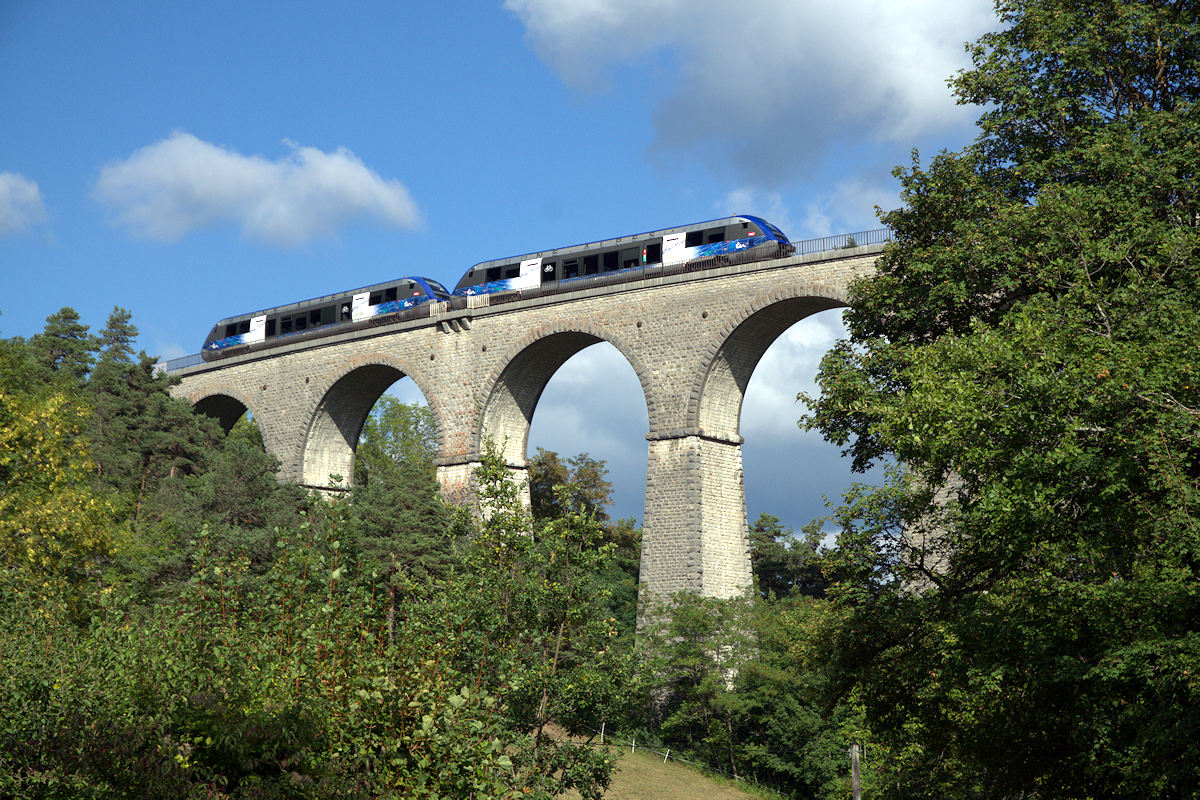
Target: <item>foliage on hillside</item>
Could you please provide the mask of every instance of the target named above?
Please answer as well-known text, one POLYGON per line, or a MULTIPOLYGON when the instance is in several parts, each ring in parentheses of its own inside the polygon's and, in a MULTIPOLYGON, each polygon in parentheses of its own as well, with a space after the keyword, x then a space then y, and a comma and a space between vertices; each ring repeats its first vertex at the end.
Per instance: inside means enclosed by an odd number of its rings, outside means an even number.
POLYGON ((826 357, 807 424, 846 448, 856 465, 901 464, 885 487, 854 487, 837 513, 838 547, 822 551, 815 522, 796 535, 765 514, 751 527, 749 547, 758 591, 729 601, 682 596, 648 612, 635 649, 639 533, 632 520, 608 520, 610 486, 603 461, 539 451, 530 464, 531 513, 494 453, 478 474, 491 516, 479 522, 437 498, 429 413, 385 399, 363 430, 353 492, 328 502, 278 480, 251 419, 227 434, 168 395, 169 380, 131 347, 137 333, 121 308, 96 335, 68 308, 28 340, 0 338, 0 796, 39 798, 549 797, 567 789, 598 798, 611 776, 612 760, 590 740, 600 728, 619 730, 798 799, 845 797, 849 742, 866 742, 868 797, 1044 798, 1197 796, 1200 778, 1191 750, 1200 735, 1200 524, 1200 392, 1195 371, 1200 337, 1200 11, 1188 2, 1001 0, 1004 27, 970 49, 976 65, 952 81, 960 99, 986 107, 975 144, 899 171, 904 207, 884 216, 895 233, 875 276, 854 284, 849 338, 826 357))
POLYGON ((5 580, 0 602, 0 793, 32 797, 203 797, 550 796, 568 788, 585 797, 599 796, 612 772, 611 751, 593 746, 598 730, 627 730, 796 796, 819 795, 845 773, 837 725, 826 724, 814 679, 791 655, 806 594, 820 594, 814 539, 798 540, 767 515, 755 526, 755 570, 772 604, 680 598, 634 652, 640 534, 632 520, 608 520, 611 486, 604 463, 583 454, 568 459, 540 450, 531 462, 532 515, 496 457, 489 455, 479 476, 492 516, 480 523, 443 504, 436 493, 432 420, 427 410, 382 398, 360 437, 354 491, 328 502, 278 482, 253 420, 241 419, 227 435, 168 395, 168 380, 130 346, 137 332, 120 308, 96 337, 65 308, 32 340, 0 340, 0 434, 6 444, 0 464, 0 553, 5 580), (720 653, 737 640, 737 669, 720 653))
MULTIPOLYGON (((347 497, 329 503, 277 482, 253 424, 242 420, 228 436, 167 393, 168 381, 129 346, 137 332, 119 308, 97 338, 66 308, 36 338, 0 340, 0 572, 0 660, 0 795, 27 797, 549 797, 569 787, 595 798, 609 779, 611 760, 602 752, 548 731, 578 732, 624 714, 630 661, 596 578, 612 555, 591 512, 568 503, 532 537, 533 524, 507 484, 490 488, 500 512, 479 532, 437 498, 424 412, 385 401, 368 426, 360 453, 361 485, 347 497)), ((503 473, 490 457, 481 479, 487 488, 503 473)))
POLYGON ((860 467, 886 456, 905 466, 886 490, 854 492, 842 512, 837 568, 846 579, 831 592, 838 607, 825 636, 831 676, 863 700, 874 737, 888 747, 890 797, 1100 797, 1194 796, 1200 789, 1191 746, 1199 737, 1200 571, 1200 390, 1196 378, 1200 316, 1200 13, 1193 3, 1154 0, 1087 4, 1068 0, 1004 0, 998 4, 1005 27, 971 47, 974 66, 951 81, 960 100, 985 106, 975 143, 899 172, 904 206, 884 216, 895 237, 878 262, 879 273, 852 286, 849 338, 826 357, 808 424, 844 446, 860 467))

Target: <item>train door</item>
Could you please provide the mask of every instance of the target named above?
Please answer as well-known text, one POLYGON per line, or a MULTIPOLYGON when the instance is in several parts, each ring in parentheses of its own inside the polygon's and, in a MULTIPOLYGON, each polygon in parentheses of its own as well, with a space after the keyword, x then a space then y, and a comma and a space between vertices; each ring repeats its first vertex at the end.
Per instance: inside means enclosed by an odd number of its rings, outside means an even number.
POLYGON ((515 280, 513 288, 522 289, 537 288, 542 280, 540 276, 542 259, 537 258, 526 260, 521 262, 518 276, 515 280))
POLYGON ((352 319, 356 321, 367 318, 371 315, 371 309, 369 301, 370 293, 362 293, 353 295, 352 300, 352 319))
POLYGON ((266 323, 267 317, 263 315, 251 318, 250 323, 249 330, 245 337, 244 341, 249 342, 255 342, 264 341, 266 336, 266 323))
POLYGON ((682 262, 686 260, 685 233, 666 234, 663 240, 662 253, 661 257, 663 265, 668 265, 682 262))

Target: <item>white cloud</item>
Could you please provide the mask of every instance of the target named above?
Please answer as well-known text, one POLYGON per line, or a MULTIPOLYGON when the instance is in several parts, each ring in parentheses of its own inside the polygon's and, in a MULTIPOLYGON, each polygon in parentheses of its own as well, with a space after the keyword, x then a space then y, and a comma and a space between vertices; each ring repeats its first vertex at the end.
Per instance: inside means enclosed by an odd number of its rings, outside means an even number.
POLYGON ((733 215, 749 213, 762 216, 785 232, 794 230, 790 213, 784 203, 781 195, 777 192, 757 190, 751 187, 741 187, 730 192, 721 202, 714 204, 714 209, 721 215, 733 215))
POLYGON ((17 173, 0 172, 0 237, 26 230, 45 221, 47 217, 46 211, 38 185, 33 181, 17 173))
POLYGON ((804 218, 799 228, 809 237, 820 237, 853 230, 868 230, 880 227, 882 224, 875 215, 876 206, 886 211, 899 207, 900 203, 898 191, 895 185, 857 177, 838 182, 831 191, 821 195, 806 204, 804 218))
POLYGON ((274 162, 261 156, 246 156, 201 140, 185 132, 174 132, 166 139, 135 151, 129 158, 104 166, 92 196, 112 213, 116 222, 142 237, 171 242, 197 230, 232 223, 240 224, 243 234, 279 246, 295 246, 315 238, 334 235, 340 227, 353 220, 365 219, 393 227, 413 228, 420 224, 419 210, 407 189, 399 181, 381 178, 345 147, 330 153, 285 141, 292 152, 274 162))
POLYGON ((815 395, 819 393, 815 380, 820 361, 837 340, 847 335, 839 311, 827 311, 809 317, 788 329, 771 345, 755 368, 745 394, 740 421, 740 432, 748 441, 759 438, 797 443, 804 435, 795 424, 806 408, 795 399, 800 391, 815 395))
POLYGON ((715 147, 742 172, 757 179, 796 169, 852 139, 906 144, 919 135, 970 119, 971 113, 954 105, 944 81, 968 63, 962 45, 996 23, 989 0, 913 0, 899 4, 874 0, 747 0, 737 4, 714 0, 505 0, 505 5, 524 23, 531 46, 569 85, 592 89, 620 71, 636 80, 657 80, 657 71, 644 69, 650 56, 666 52, 678 66, 677 82, 657 99, 655 148, 715 147))

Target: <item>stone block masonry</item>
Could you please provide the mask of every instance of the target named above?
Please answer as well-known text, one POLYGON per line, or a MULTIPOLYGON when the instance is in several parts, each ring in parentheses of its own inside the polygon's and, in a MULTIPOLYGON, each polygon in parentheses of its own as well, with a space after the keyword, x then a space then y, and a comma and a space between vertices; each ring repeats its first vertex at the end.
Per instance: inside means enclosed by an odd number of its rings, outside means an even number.
POLYGON ((506 462, 519 476, 526 468, 529 425, 542 391, 558 368, 575 353, 597 342, 608 341, 627 359, 639 381, 650 419, 641 576, 644 589, 660 596, 685 589, 723 598, 743 592, 751 582, 739 420, 746 385, 763 353, 787 327, 815 312, 846 305, 847 287, 852 278, 871 271, 881 246, 869 246, 642 280, 485 307, 449 311, 439 307, 431 317, 276 348, 181 370, 175 393, 230 427, 243 411, 251 412, 262 430, 266 448, 280 459, 280 478, 319 488, 351 480, 355 446, 370 409, 390 384, 407 374, 428 401, 438 428, 438 477, 447 499, 470 503, 475 496, 472 473, 488 438, 500 445, 506 462))

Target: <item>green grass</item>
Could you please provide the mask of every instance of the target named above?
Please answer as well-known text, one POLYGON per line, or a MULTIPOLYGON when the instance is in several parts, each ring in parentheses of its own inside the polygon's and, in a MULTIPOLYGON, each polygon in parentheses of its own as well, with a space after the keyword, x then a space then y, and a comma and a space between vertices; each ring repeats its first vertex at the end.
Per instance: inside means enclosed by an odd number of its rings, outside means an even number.
MULTIPOLYGON (((605 796, 606 800, 704 800, 760 800, 770 796, 758 789, 748 790, 733 781, 710 777, 687 765, 672 761, 663 764, 663 757, 643 750, 631 753, 628 747, 624 747, 610 787, 605 796)), ((573 800, 580 795, 572 792, 563 796, 573 800)))

